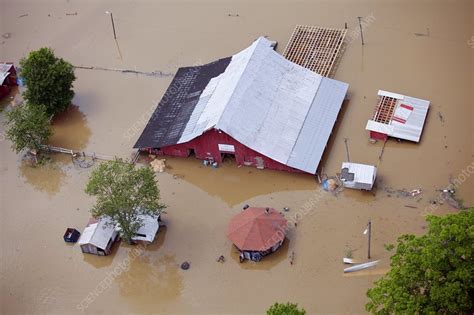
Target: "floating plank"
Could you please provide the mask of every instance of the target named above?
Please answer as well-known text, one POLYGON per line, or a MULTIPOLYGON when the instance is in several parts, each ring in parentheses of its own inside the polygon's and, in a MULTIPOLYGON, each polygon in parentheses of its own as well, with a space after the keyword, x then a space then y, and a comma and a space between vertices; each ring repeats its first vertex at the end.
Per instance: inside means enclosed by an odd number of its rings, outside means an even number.
POLYGON ((380 260, 376 260, 376 261, 369 262, 356 265, 349 267, 344 269, 344 273, 354 272, 357 271, 373 267, 377 265, 379 261, 380 260))

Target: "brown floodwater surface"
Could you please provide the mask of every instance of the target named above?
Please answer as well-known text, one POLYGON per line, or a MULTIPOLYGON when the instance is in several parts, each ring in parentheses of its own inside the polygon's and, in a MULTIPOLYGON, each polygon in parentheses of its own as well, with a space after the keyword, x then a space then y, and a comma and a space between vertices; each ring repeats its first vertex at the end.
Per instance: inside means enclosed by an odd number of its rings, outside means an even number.
MULTIPOLYGON (((291 301, 305 308, 309 314, 363 314, 367 289, 388 270, 390 253, 383 247, 404 233, 423 234, 426 230, 425 213, 443 214, 459 211, 438 201, 439 191, 456 178, 460 184, 455 195, 467 206, 474 206, 474 178, 471 173, 474 154, 473 138, 474 58, 474 2, 469 0, 398 1, 390 0, 217 1, 211 0, 187 1, 134 1, 0 0, 0 60, 17 62, 32 50, 47 46, 53 48, 56 54, 77 66, 91 66, 175 73, 178 67, 206 63, 239 52, 262 34, 278 42, 277 52, 283 51, 295 25, 304 24, 340 28, 348 25, 348 43, 334 78, 349 83, 350 100, 345 102, 321 163, 327 175, 335 175, 347 158, 343 139, 347 138, 351 161, 378 165, 377 187, 370 193, 345 189, 336 195, 324 192, 313 176, 240 167, 228 162, 216 169, 204 166, 196 159, 166 158, 167 170, 157 175, 162 201, 168 205, 161 230, 153 244, 143 247, 117 243, 108 258, 82 254, 78 245, 66 245, 61 237, 68 226, 83 230, 95 200, 83 191, 92 169, 77 167, 67 155, 52 155, 49 163, 36 168, 27 167, 5 138, 5 112, 22 100, 17 91, 0 104, 0 314, 263 314, 272 303, 291 301), (226 237, 227 223, 246 204, 291 209, 283 214, 292 223, 283 247, 259 263, 239 263, 236 249, 226 237), (431 105, 420 144, 388 140, 381 161, 382 143, 370 144, 365 126, 373 111, 379 89, 430 100, 431 105), (381 260, 377 268, 348 275, 343 274, 342 258, 350 254, 357 260, 367 261, 367 239, 363 232, 370 218, 372 222, 372 258, 381 260), (364 30, 364 47, 360 43, 357 16, 373 16, 372 21, 364 30), (110 17, 105 11, 112 11, 118 37, 114 40, 110 17), (420 196, 407 197, 405 192, 421 188, 420 196), (184 261, 190 262, 189 270, 179 269, 184 261), (216 261, 221 254, 226 258, 224 264, 216 261)), ((128 158, 137 139, 171 80, 171 76, 149 76, 107 71, 76 69, 74 105, 54 119, 51 144, 77 150, 128 158)))

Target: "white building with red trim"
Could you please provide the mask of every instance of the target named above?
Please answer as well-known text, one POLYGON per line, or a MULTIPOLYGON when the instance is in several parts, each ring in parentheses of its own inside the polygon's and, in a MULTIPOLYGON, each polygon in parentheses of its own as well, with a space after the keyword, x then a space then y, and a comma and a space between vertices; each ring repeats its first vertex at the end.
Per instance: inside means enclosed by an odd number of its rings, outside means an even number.
POLYGON ((380 140, 385 140, 390 137, 407 140, 419 143, 430 103, 429 101, 390 92, 379 90, 378 95, 378 102, 371 120, 369 120, 365 129, 370 131, 370 138, 380 140))

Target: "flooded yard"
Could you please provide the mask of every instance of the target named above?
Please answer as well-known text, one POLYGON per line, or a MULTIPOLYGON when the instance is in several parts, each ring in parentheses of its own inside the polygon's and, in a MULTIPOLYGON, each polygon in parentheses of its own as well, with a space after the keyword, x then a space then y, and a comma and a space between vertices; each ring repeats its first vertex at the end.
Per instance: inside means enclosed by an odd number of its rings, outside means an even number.
MULTIPOLYGON (((14 93, 0 104, 0 314, 262 314, 275 301, 299 303, 310 314, 363 314, 367 288, 389 268, 390 253, 383 248, 404 233, 422 234, 426 226, 424 215, 428 213, 442 214, 457 211, 445 203, 431 206, 452 179, 462 182, 456 193, 465 206, 474 206, 474 178, 468 170, 474 159, 473 133, 474 63, 474 5, 472 1, 311 1, 148 1, 0 0, 0 34, 11 33, 8 37, 0 37, 0 61, 17 62, 32 50, 47 46, 74 65, 175 73, 178 67, 206 63, 239 52, 262 34, 278 42, 277 51, 282 52, 296 24, 341 28, 348 24, 348 43, 334 78, 349 83, 350 100, 345 102, 321 163, 327 175, 335 175, 346 158, 344 139, 348 139, 351 161, 379 165, 376 187, 371 193, 345 189, 336 195, 324 191, 314 176, 243 167, 228 162, 215 169, 195 159, 166 158, 167 172, 157 174, 162 199, 168 206, 157 239, 146 247, 130 246, 122 242, 115 244, 112 255, 104 257, 82 254, 78 245, 66 245, 61 237, 67 227, 85 228, 94 200, 83 191, 92 169, 76 166, 68 155, 53 154, 46 165, 32 169, 10 148, 11 143, 5 139, 4 112, 21 97, 14 93), (227 222, 246 204, 290 209, 285 215, 293 225, 282 248, 259 263, 239 263, 238 253, 226 236, 227 222), (370 144, 365 126, 373 111, 379 88, 428 100, 431 104, 420 144, 388 140, 380 161, 383 143, 370 144), (372 223, 372 258, 382 260, 375 269, 348 275, 343 274, 342 258, 351 252, 355 259, 365 260, 367 256, 367 237, 362 233, 369 219, 372 223), (364 47, 358 36, 357 16, 373 16, 372 22, 364 30, 364 47), (115 42, 107 11, 113 11, 118 36, 115 42), (421 195, 410 197, 402 192, 421 188, 421 195), (178 267, 185 260, 191 264, 186 272, 178 267), (226 258, 224 264, 215 261, 222 255, 226 258)), ((54 135, 49 144, 128 159, 135 142, 172 79, 170 75, 152 76, 77 68, 73 106, 53 120, 54 135)))

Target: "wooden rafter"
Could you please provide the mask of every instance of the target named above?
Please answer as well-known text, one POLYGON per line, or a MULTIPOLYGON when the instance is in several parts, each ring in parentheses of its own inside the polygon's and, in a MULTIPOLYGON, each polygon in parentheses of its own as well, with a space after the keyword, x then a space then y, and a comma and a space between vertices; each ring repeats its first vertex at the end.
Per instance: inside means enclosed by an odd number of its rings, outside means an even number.
POLYGON ((285 49, 283 56, 287 59, 293 62, 311 70, 325 77, 329 76, 341 50, 347 31, 346 29, 337 29, 323 28, 311 26, 297 25, 285 49))
POLYGON ((386 96, 380 96, 379 95, 378 100, 373 116, 373 120, 380 123, 389 124, 393 117, 394 111, 396 106, 397 100, 398 99, 386 96))

